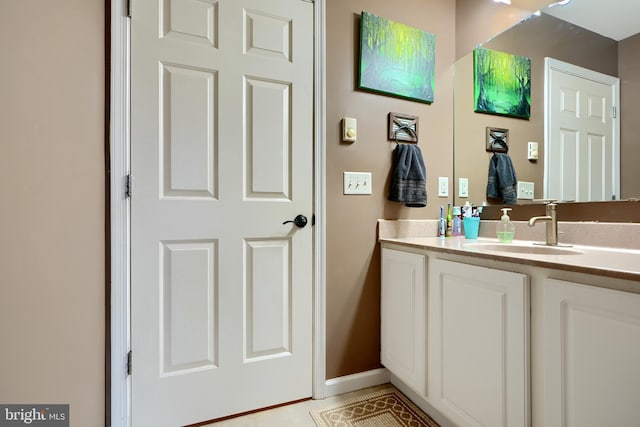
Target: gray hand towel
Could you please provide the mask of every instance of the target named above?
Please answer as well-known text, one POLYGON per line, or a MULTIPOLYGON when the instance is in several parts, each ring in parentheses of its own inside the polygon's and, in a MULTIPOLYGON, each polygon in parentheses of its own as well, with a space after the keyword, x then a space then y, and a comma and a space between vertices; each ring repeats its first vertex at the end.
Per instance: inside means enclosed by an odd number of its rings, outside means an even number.
POLYGON ((488 198, 502 199, 504 204, 509 205, 515 205, 517 202, 517 180, 516 173, 509 155, 505 153, 494 153, 490 160, 489 167, 487 189, 486 194, 488 198))
POLYGON ((393 164, 391 174, 391 179, 389 196, 389 200, 399 202, 404 202, 407 207, 425 207, 427 203, 426 182, 426 170, 420 148, 414 144, 397 144, 393 154, 393 164))

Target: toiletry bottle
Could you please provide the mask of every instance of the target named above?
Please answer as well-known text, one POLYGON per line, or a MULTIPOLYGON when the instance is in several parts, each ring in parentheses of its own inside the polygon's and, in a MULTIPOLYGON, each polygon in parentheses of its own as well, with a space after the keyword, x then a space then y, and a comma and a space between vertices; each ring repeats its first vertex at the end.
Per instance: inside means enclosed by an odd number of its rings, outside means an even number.
POLYGON ((445 237, 446 229, 445 219, 444 214, 444 207, 440 205, 440 209, 439 228, 438 235, 443 238, 445 237))
POLYGON ((457 206, 453 206, 453 236, 461 236, 462 234, 462 218, 461 207, 457 206))
POLYGON ((510 219, 508 212, 512 208, 502 208, 503 215, 498 223, 497 222, 496 232, 499 242, 506 243, 511 243, 513 239, 515 232, 515 226, 510 219))
POLYGON ((449 203, 447 207, 446 223, 446 227, 445 236, 449 237, 453 236, 453 220, 451 208, 451 204, 449 203))
POLYGON ((470 201, 465 201, 465 203, 463 207, 462 208, 462 213, 464 218, 473 216, 472 215, 472 208, 470 203, 468 202, 470 201))

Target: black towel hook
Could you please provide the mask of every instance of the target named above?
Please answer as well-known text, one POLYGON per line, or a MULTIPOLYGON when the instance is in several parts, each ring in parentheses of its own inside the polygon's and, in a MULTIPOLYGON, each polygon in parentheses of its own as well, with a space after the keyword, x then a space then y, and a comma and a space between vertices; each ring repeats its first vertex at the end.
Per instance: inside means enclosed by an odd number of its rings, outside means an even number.
POLYGON ((508 146, 504 139, 500 138, 497 138, 492 141, 492 145, 491 150, 495 155, 496 152, 507 153, 508 151, 508 146), (503 148, 499 150, 496 150, 495 145, 498 145, 503 148))
POLYGON ((418 141, 418 137, 416 131, 411 127, 407 125, 403 125, 394 130, 394 140, 396 144, 400 144, 398 142, 397 135, 399 131, 408 131, 415 139, 415 141, 416 145, 418 141))

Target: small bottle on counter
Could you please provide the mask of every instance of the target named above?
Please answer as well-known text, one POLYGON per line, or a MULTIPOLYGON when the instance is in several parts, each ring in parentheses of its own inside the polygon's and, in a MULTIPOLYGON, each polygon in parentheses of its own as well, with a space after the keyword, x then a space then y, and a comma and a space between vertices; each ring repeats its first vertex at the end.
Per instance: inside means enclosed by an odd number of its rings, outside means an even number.
POLYGON ((503 215, 502 216, 496 227, 496 234, 499 242, 506 243, 511 243, 513 239, 515 232, 515 226, 510 219, 508 212, 512 208, 502 208, 503 215))
POLYGON ((462 231, 462 212, 461 207, 457 206, 454 206, 453 211, 453 236, 460 236, 463 234, 462 231))

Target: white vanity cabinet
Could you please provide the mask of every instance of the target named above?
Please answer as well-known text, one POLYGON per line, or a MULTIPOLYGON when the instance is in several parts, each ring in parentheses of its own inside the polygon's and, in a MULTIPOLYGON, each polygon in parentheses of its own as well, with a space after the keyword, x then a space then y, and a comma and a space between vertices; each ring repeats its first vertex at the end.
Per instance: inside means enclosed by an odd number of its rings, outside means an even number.
POLYGON ((529 280, 528 275, 437 259, 429 259, 428 290, 428 391, 427 396, 430 404, 458 426, 529 426, 529 280))
POLYGON ((547 427, 561 426, 566 427, 612 426, 621 427, 640 426, 640 295, 546 278, 542 282, 542 369, 537 375, 542 379, 543 395, 543 409, 540 415, 543 419, 535 424, 547 427))
POLYGON ((640 427, 640 280, 616 276, 604 271, 602 275, 573 270, 547 261, 520 262, 513 256, 501 258, 457 250, 453 241, 425 240, 424 247, 382 242, 382 362, 392 374, 392 382, 444 426, 527 427, 640 427))
POLYGON ((427 257, 425 253, 398 250, 382 246, 381 311, 381 363, 396 377, 457 426, 527 426, 529 418, 529 360, 528 351, 529 335, 528 276, 520 274, 427 257))
POLYGON ((426 255, 386 248, 382 247, 381 312, 381 363, 408 386, 421 395, 425 395, 426 387, 426 373, 425 350, 426 343, 425 324, 425 285, 426 255))

